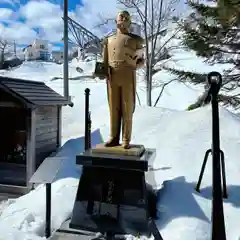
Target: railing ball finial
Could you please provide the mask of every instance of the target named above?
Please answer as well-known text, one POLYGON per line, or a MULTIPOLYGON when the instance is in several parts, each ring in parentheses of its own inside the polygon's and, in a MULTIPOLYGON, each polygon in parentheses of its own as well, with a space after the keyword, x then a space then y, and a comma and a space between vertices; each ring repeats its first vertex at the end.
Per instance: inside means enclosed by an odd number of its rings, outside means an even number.
POLYGON ((86 94, 89 94, 90 93, 90 89, 88 88, 86 88, 85 91, 86 94))
POLYGON ((214 72, 210 72, 207 76, 207 80, 209 85, 216 84, 220 87, 221 87, 222 83, 222 76, 219 72, 213 71, 214 72))

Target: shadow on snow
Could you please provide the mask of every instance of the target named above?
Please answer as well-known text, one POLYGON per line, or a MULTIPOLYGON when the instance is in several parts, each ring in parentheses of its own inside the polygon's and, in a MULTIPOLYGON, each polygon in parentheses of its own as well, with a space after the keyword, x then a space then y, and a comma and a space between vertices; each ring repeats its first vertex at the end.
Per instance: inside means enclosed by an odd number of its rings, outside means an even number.
POLYGON ((164 181, 161 189, 158 190, 157 197, 158 201, 157 205, 158 213, 158 219, 156 223, 159 229, 163 229, 166 225, 174 219, 182 217, 191 217, 199 219, 210 223, 210 221, 204 213, 201 208, 196 201, 193 194, 196 193, 193 183, 186 182, 185 177, 181 176, 169 181, 164 181))
MULTIPOLYGON (((84 136, 78 138, 69 140, 62 146, 60 150, 57 154, 58 157, 65 157, 65 159, 62 167, 55 181, 65 178, 75 178, 79 179, 81 175, 81 166, 77 165, 76 164, 76 155, 84 151, 84 140, 85 140, 84 136)), ((91 134, 91 138, 92 146, 93 148, 95 145, 103 142, 103 139, 99 129, 95 129, 91 134)))

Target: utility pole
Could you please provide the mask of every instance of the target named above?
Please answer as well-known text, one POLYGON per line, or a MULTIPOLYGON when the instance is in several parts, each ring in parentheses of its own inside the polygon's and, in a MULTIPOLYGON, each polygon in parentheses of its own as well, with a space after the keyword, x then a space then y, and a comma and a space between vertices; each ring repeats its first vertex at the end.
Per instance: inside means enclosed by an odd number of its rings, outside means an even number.
POLYGON ((64 82, 63 87, 64 85, 64 97, 67 99, 69 99, 69 83, 68 79, 69 75, 68 62, 68 0, 64 0, 64 18, 63 16, 64 24, 64 65, 64 82))
POLYGON ((14 54, 16 58, 16 41, 14 39, 14 54))

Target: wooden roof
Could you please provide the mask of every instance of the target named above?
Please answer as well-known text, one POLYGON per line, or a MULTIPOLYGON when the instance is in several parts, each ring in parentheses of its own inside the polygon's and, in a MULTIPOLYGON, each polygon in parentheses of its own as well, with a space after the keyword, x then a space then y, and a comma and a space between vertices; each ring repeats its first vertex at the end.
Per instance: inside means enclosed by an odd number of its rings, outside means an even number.
POLYGON ((73 104, 42 82, 36 81, 24 80, 15 78, 11 78, 3 76, 0 76, 0 89, 2 89, 20 100, 26 104, 31 106, 38 105, 36 106, 57 105, 68 105, 73 106, 73 104))

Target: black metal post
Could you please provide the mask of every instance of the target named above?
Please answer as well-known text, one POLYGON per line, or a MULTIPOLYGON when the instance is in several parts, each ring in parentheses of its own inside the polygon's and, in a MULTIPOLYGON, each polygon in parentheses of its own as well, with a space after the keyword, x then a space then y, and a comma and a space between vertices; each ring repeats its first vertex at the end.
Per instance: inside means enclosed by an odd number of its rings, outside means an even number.
POLYGON ((85 90, 85 151, 89 149, 90 147, 89 140, 90 142, 89 135, 89 100, 90 90, 91 89, 87 88, 85 90))
MULTIPOLYGON (((220 154, 221 166, 222 172, 223 188, 223 198, 227 198, 228 196, 227 191, 226 180, 225 167, 225 163, 224 154, 222 150, 220 150, 220 154)), ((200 192, 200 187, 203 176, 205 169, 206 165, 209 155, 212 151, 212 149, 208 149, 205 154, 203 162, 200 173, 199 177, 198 182, 195 189, 198 192, 200 192)))
POLYGON ((160 233, 157 227, 155 221, 154 223, 153 219, 149 218, 149 222, 148 225, 151 232, 154 237, 155 240, 163 240, 163 238, 160 233))
POLYGON ((46 186, 46 219, 45 234, 46 238, 49 238, 51 234, 51 183, 47 183, 46 186))
POLYGON ((212 102, 212 162, 213 175, 212 182, 213 180, 212 198, 213 196, 212 203, 212 240, 226 240, 225 225, 224 219, 223 204, 222 196, 221 177, 220 151, 219 127, 219 114, 218 101, 217 97, 221 86, 222 81, 220 73, 213 72, 208 75, 208 80, 211 85, 211 90, 210 94, 212 95, 211 104, 212 102), (217 80, 213 80, 213 77, 217 77, 217 80))
POLYGON ((92 125, 91 118, 91 113, 89 110, 88 119, 88 136, 89 144, 88 149, 92 148, 91 147, 91 123, 92 125))
POLYGON ((211 149, 208 149, 205 154, 201 170, 200 174, 196 188, 196 191, 199 192, 200 192, 200 186, 203 176, 206 165, 208 158, 209 154, 211 153, 211 149))
MULTIPOLYGON (((89 109, 89 102, 90 90, 91 89, 87 88, 85 90, 85 148, 84 146, 85 150, 86 151, 91 148, 90 140, 91 142, 90 136, 91 132, 90 134, 89 132, 91 128, 90 114, 89 109)), ((89 199, 87 206, 87 212, 88 214, 92 214, 94 206, 94 202, 90 200, 89 199)), ((91 192, 91 186, 89 186, 89 192, 91 192)), ((83 167, 83 172, 85 172, 85 170, 83 167)))
POLYGON ((219 116, 218 95, 222 82, 222 77, 220 73, 216 72, 212 72, 207 75, 207 80, 210 87, 206 99, 211 99, 212 109, 212 149, 207 150, 205 155, 200 174, 196 189, 199 193, 200 186, 207 161, 208 157, 211 152, 212 156, 212 236, 211 240, 226 240, 226 236, 225 227, 223 207, 223 202, 222 197, 227 198, 226 176, 225 171, 225 167, 224 152, 220 149, 219 124, 219 116), (222 187, 221 180, 223 180, 223 190, 222 187), (221 176, 221 171, 222 173, 222 179, 221 176))
POLYGON ((224 153, 221 149, 220 151, 221 165, 222 171, 223 187, 223 198, 227 198, 228 197, 227 190, 226 181, 225 166, 225 160, 224 153))

